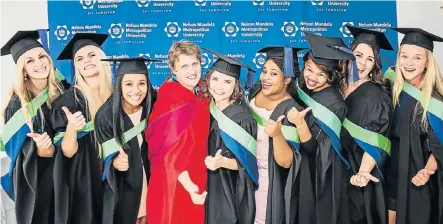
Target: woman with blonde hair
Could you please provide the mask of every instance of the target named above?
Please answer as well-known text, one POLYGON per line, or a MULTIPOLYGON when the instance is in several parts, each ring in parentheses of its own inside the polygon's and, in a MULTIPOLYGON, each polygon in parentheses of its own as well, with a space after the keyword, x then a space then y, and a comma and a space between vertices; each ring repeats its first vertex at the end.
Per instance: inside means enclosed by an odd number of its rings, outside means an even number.
POLYGON ((73 223, 101 223, 102 205, 102 192, 100 175, 101 165, 101 157, 100 148, 95 135, 93 121, 98 110, 111 95, 112 77, 111 69, 108 62, 100 62, 107 57, 100 47, 107 38, 107 34, 76 33, 61 53, 57 60, 73 60, 75 72, 75 85, 69 89, 53 103, 51 114, 52 127, 58 132, 54 140, 58 152, 55 160, 54 171, 55 217, 55 222, 60 224, 73 223))
POLYGON ((17 223, 53 223, 53 188, 52 175, 54 147, 51 141, 54 135, 50 127, 50 104, 63 92, 63 85, 59 82, 63 76, 57 77, 51 58, 41 43, 37 41, 40 37, 46 47, 46 30, 34 30, 30 31, 18 31, 1 49, 1 56, 11 54, 16 65, 17 77, 7 101, 7 107, 1 112, 5 122, 2 132, 0 145, 2 151, 6 151, 6 153, 11 160, 10 171, 1 178, 2 188, 15 203, 15 208, 17 223))
POLYGON ((433 55, 434 41, 443 42, 443 38, 437 36, 418 28, 392 28, 397 31, 404 34, 398 54, 395 70, 389 69, 385 75, 393 82, 393 102, 396 107, 394 113, 391 139, 393 144, 391 156, 392 160, 387 178, 389 186, 388 204, 390 223, 410 224, 414 223, 435 224, 443 222, 442 208, 443 204, 443 124, 442 120, 443 102, 443 78, 433 55))

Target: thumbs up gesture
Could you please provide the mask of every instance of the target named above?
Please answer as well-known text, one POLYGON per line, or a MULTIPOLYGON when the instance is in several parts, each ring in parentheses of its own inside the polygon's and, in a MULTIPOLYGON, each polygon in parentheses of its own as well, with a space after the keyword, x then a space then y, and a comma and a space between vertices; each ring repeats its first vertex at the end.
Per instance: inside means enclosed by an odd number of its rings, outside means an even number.
POLYGON ((271 119, 269 119, 265 126, 265 128, 264 130, 267 135, 271 137, 274 137, 282 134, 281 129, 282 124, 281 121, 285 116, 286 115, 282 115, 276 120, 278 121, 274 121, 271 119))
POLYGON ((75 130, 75 131, 79 130, 84 127, 85 123, 86 125, 86 120, 82 113, 83 112, 78 111, 74 113, 71 113, 68 108, 64 107, 62 107, 62 109, 66 115, 68 122, 67 129, 71 130, 75 130))
POLYGON ((210 156, 207 156, 205 160, 205 164, 209 170, 214 171, 221 167, 221 162, 223 158, 223 156, 221 154, 222 150, 220 149, 219 149, 214 157, 210 156))
POLYGON ((39 155, 37 156, 49 158, 47 157, 52 157, 54 153, 54 147, 52 143, 52 141, 49 135, 45 132, 43 134, 33 133, 28 133, 27 136, 33 139, 37 146, 37 153, 39 155))
POLYGON ((306 114, 313 108, 309 107, 301 111, 299 111, 294 107, 292 108, 291 108, 287 114, 287 115, 289 122, 293 123, 294 125, 298 127, 299 126, 305 122, 304 117, 305 119, 306 114))
POLYGON ((114 160, 113 165, 116 170, 121 171, 127 171, 129 168, 129 163, 128 156, 124 151, 121 147, 118 156, 114 160))

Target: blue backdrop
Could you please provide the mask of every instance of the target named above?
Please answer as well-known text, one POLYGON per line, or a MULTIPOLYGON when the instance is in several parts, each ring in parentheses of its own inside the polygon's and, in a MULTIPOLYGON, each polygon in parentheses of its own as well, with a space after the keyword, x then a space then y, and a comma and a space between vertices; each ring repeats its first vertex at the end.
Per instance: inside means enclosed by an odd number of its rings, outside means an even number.
MULTIPOLYGON (((159 86, 170 72, 167 62, 167 53, 172 43, 182 39, 193 41, 202 47, 206 47, 239 59, 260 71, 266 55, 255 53, 265 46, 283 45, 287 44, 300 47, 309 47, 302 32, 307 31, 322 35, 343 37, 346 43, 352 42, 352 37, 344 25, 348 24, 386 32, 395 49, 397 45, 397 34, 387 28, 397 26, 396 1, 270 1, 257 0, 243 1, 229 1, 225 0, 209 1, 205 0, 183 1, 149 0, 84 0, 74 1, 48 1, 51 56, 55 59, 73 35, 78 32, 108 33, 110 36, 103 46, 105 53, 112 58, 145 56, 165 61, 149 65, 151 81, 155 87, 159 86)), ((56 66, 67 76, 68 80, 72 79, 70 64, 66 61, 55 61, 56 66)), ((395 62, 395 52, 381 52, 385 69, 395 62)), ((214 61, 213 56, 203 51, 202 66, 206 72, 214 61)))

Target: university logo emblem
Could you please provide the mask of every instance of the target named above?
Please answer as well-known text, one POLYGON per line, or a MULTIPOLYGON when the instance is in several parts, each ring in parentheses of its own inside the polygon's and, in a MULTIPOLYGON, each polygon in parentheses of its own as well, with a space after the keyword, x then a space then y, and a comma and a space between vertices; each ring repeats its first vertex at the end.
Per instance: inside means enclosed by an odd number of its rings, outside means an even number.
POLYGON ((117 24, 112 23, 109 29, 108 28, 108 33, 110 34, 112 39, 117 38, 121 38, 124 32, 124 28, 122 27, 121 23, 117 23, 117 24))
POLYGON ((264 4, 264 0, 252 0, 253 5, 256 6, 263 6, 264 4))
POLYGON ((94 6, 97 0, 80 0, 80 4, 82 5, 83 9, 93 9, 94 6))
POLYGON ((344 37, 351 37, 352 35, 346 26, 346 25, 350 25, 354 26, 354 23, 352 22, 343 22, 341 27, 339 28, 341 29, 339 29, 343 36, 344 37))
POLYGON ((67 28, 67 26, 65 25, 59 25, 56 28, 55 32, 54 30, 55 37, 56 35, 57 40, 67 40, 68 35, 69 37, 70 32, 67 28))
POLYGON ((294 21, 284 21, 284 23, 282 27, 281 26, 281 31, 284 33, 285 37, 295 37, 296 33, 297 32, 299 28, 296 26, 294 21))
POLYGON ((224 32, 226 37, 236 37, 238 30, 239 32, 239 28, 236 23, 237 22, 225 22, 224 26, 222 27, 222 31, 224 32))
POLYGON ((166 33, 168 37, 178 37, 179 33, 180 33, 181 29, 178 24, 178 22, 167 22, 167 24, 164 30, 166 33))
POLYGON ((266 61, 266 54, 264 53, 256 53, 254 59, 252 60, 254 64, 255 64, 257 69, 258 69, 262 68, 266 61))
POLYGON ((209 68, 209 64, 210 65, 212 61, 208 54, 207 53, 203 53, 201 59, 201 67, 203 68, 207 68, 205 69, 209 68))
POLYGON ((135 0, 139 8, 140 7, 148 7, 150 2, 152 1, 150 0, 135 0))

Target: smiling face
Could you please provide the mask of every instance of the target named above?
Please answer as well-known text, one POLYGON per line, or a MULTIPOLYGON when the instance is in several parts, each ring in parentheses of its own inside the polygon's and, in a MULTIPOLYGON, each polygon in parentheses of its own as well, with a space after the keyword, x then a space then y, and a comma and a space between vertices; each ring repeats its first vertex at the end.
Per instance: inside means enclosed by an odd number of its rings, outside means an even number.
POLYGON ((125 74, 121 82, 122 96, 125 104, 131 107, 137 107, 141 105, 146 96, 148 87, 147 80, 147 76, 144 74, 125 74))
POLYGON ((421 47, 407 44, 403 44, 400 48, 399 53, 399 61, 400 69, 402 73, 404 78, 409 82, 423 75, 427 65, 427 58, 425 49, 421 47))
POLYGON ((50 69, 50 62, 47 54, 44 49, 40 47, 36 47, 27 51, 22 55, 21 55, 19 60, 24 60, 24 71, 28 78, 33 79, 47 79, 49 75, 50 69))
POLYGON ((285 78, 283 73, 277 64, 271 59, 272 60, 267 60, 263 67, 262 73, 260 75, 260 79, 262 86, 262 93, 266 96, 275 95, 280 94, 286 91, 287 87, 291 80, 291 78, 285 78))
POLYGON ((201 66, 200 61, 197 57, 192 55, 180 54, 172 69, 173 74, 176 76, 177 80, 181 85, 190 90, 193 90, 198 83, 200 79, 201 75, 201 66))
POLYGON ((100 70, 100 60, 95 49, 97 47, 89 45, 82 48, 77 51, 74 56, 74 63, 75 67, 80 73, 83 77, 92 77, 90 76, 98 75, 100 70))
POLYGON ((356 47, 353 51, 356 58, 357 65, 359 74, 359 78, 362 79, 366 77, 372 72, 376 62, 375 61, 375 57, 374 52, 371 46, 367 44, 361 43, 356 46, 356 47))
POLYGON ((308 59, 308 60, 304 62, 304 68, 303 72, 304 80, 308 89, 314 92, 317 92, 321 90, 330 86, 331 85, 327 82, 328 80, 329 75, 318 66, 312 59, 308 59))
POLYGON ((236 80, 234 77, 226 75, 217 71, 212 71, 214 72, 210 75, 209 84, 209 91, 211 95, 217 103, 219 101, 230 100, 231 97, 235 89, 236 84, 236 80))

